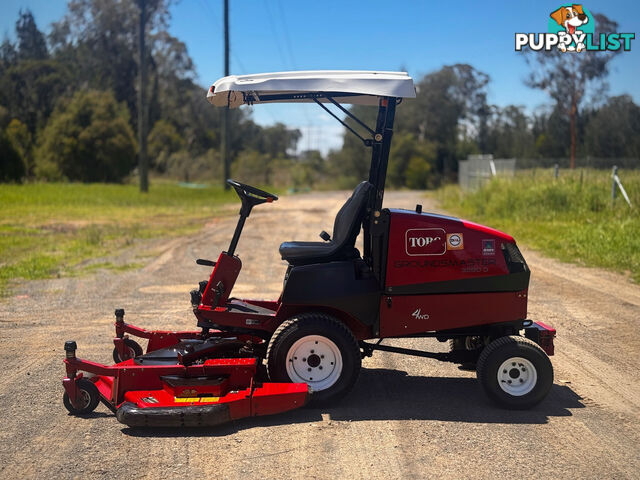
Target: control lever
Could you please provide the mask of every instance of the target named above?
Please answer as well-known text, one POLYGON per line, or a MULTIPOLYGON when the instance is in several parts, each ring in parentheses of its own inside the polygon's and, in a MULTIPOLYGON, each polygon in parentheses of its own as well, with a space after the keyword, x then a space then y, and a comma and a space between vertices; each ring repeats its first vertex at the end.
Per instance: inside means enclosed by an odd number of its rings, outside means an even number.
POLYGON ((217 264, 214 261, 205 259, 197 259, 196 262, 196 264, 204 266, 209 266, 213 267, 217 264))
POLYGON ((224 293, 225 288, 223 283, 224 282, 220 281, 216 284, 215 289, 215 296, 213 306, 214 308, 218 306, 220 298, 224 293))
POLYGON ((330 235, 325 231, 324 230, 318 235, 325 241, 330 241, 331 239, 330 235))

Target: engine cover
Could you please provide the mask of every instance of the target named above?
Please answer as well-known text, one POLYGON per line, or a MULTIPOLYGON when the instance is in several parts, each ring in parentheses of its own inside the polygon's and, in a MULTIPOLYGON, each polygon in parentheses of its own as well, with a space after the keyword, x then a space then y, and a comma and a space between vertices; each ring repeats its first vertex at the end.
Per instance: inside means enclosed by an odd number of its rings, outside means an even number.
POLYGON ((390 222, 385 287, 381 307, 381 336, 402 335, 427 331, 458 328, 467 326, 510 321, 526 318, 527 292, 530 272, 512 237, 498 230, 455 218, 432 214, 401 210, 390 210, 390 222))

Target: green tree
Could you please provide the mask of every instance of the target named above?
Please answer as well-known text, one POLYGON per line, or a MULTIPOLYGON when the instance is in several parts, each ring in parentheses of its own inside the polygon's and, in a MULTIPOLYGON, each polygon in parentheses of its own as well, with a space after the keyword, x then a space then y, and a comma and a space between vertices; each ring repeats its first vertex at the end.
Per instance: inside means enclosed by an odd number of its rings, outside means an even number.
POLYGON ((169 157, 174 153, 184 148, 185 143, 183 139, 178 133, 175 127, 169 122, 165 120, 158 120, 153 127, 148 138, 148 148, 152 167, 161 172, 166 171, 169 157))
POLYGON ((16 24, 16 31, 18 42, 17 56, 19 60, 45 60, 48 56, 48 50, 44 36, 37 26, 31 11, 28 9, 19 13, 19 18, 16 24))
POLYGON ((68 103, 54 112, 40 137, 36 157, 36 175, 53 180, 64 178, 74 181, 93 182, 99 181, 110 182, 121 181, 134 168, 136 157, 136 145, 132 129, 128 122, 129 114, 125 104, 116 102, 113 93, 93 90, 78 91, 68 103))
POLYGON ((640 107, 634 103, 631 97, 627 95, 611 97, 603 106, 593 113, 586 127, 585 142, 586 150, 589 155, 597 157, 623 157, 639 159, 640 165, 640 107))
POLYGON ((24 124, 17 119, 12 119, 7 126, 5 131, 6 137, 11 143, 14 148, 19 154, 25 166, 25 172, 27 175, 31 174, 33 168, 31 151, 32 147, 32 137, 25 124, 24 124))
POLYGON ((26 125, 31 135, 35 136, 37 130, 43 128, 46 121, 53 110, 56 100, 68 88, 70 76, 60 62, 50 59, 43 33, 38 29, 32 14, 28 11, 21 12, 15 26, 18 41, 16 47, 6 38, 0 47, 0 103, 6 107, 11 118, 16 118, 26 125))
POLYGON ((273 160, 269 155, 252 150, 248 150, 240 153, 232 165, 232 176, 245 183, 262 185, 266 185, 270 183, 270 175, 271 171, 270 164, 273 160))
POLYGON ((434 185, 433 181, 430 182, 429 176, 432 171, 436 161, 436 150, 435 145, 431 142, 417 140, 414 134, 410 133, 400 133, 395 136, 390 155, 390 159, 387 178, 388 185, 395 187, 399 187, 406 186, 410 188, 422 189, 434 185))
POLYGON ((22 158, 11 142, 1 130, 0 133, 0 182, 20 182, 27 172, 22 158))
POLYGON ((493 107, 492 115, 487 125, 487 136, 488 138, 487 145, 491 147, 486 151, 493 154, 495 158, 531 158, 535 152, 534 140, 530 124, 530 118, 525 114, 523 106, 509 105, 503 108, 493 107))

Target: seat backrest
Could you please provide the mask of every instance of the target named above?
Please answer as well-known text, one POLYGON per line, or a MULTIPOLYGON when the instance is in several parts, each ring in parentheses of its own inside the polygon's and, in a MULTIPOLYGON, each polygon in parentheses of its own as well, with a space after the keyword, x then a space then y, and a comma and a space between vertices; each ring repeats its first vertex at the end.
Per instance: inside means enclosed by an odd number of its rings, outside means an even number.
POLYGON ((351 196, 342 207, 336 216, 334 224, 332 241, 338 249, 347 246, 353 247, 360 230, 360 225, 364 217, 366 205, 369 193, 373 186, 368 181, 362 181, 355 189, 351 196))

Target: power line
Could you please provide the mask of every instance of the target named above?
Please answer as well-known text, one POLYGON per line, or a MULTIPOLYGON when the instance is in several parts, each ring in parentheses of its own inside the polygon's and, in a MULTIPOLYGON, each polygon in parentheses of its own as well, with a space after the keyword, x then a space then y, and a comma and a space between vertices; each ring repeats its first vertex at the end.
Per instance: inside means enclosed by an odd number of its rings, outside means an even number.
POLYGON ((281 47, 275 24, 272 13, 269 6, 269 0, 264 0, 265 9, 266 9, 269 20, 270 25, 281 60, 284 66, 286 63, 285 56, 281 47))
POLYGON ((283 27, 283 31, 285 42, 292 66, 297 70, 298 69, 293 53, 291 45, 290 37, 289 37, 285 14, 282 5, 281 0, 278 0, 277 4, 280 11, 280 17, 283 27))
MULTIPOLYGON (((200 4, 207 10, 209 14, 214 20, 217 25, 221 31, 223 28, 222 20, 209 5, 208 0, 200 0, 200 4)), ((235 49, 230 52, 235 64, 237 64, 239 68, 237 69, 243 74, 247 74, 248 72, 242 63, 239 57, 235 53, 235 49)))

